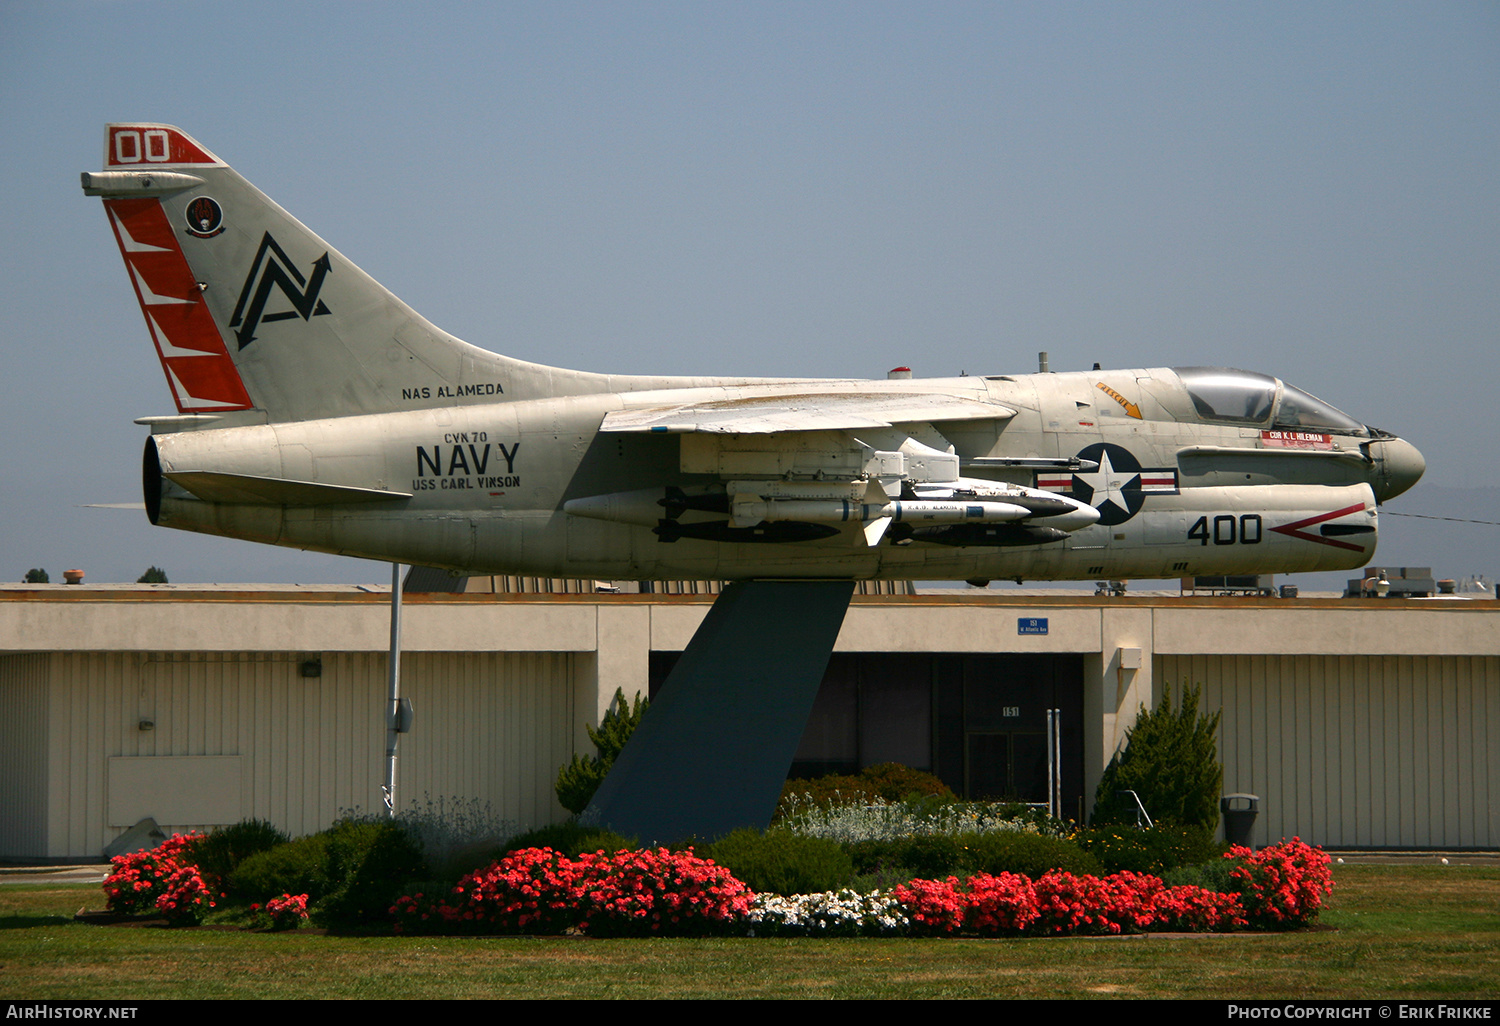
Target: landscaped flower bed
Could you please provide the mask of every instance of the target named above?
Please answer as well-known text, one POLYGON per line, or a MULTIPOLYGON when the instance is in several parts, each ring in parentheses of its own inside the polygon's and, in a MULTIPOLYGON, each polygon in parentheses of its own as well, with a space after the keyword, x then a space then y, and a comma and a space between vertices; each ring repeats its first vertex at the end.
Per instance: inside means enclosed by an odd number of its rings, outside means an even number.
POLYGON ((1124 872, 1101 877, 1053 871, 1034 881, 1020 874, 976 874, 965 879, 914 880, 885 893, 858 894, 848 890, 811 895, 753 895, 723 869, 683 851, 603 852, 571 859, 549 849, 527 849, 461 881, 452 894, 437 898, 419 894, 400 898, 392 911, 404 932, 561 933, 727 933, 833 935, 915 935, 1046 936, 1151 932, 1220 932, 1246 928, 1289 929, 1310 923, 1333 884, 1326 854, 1295 840, 1255 853, 1237 847, 1224 856, 1237 864, 1231 875, 1245 882, 1245 893, 1224 894, 1193 886, 1168 887, 1156 876, 1124 872))
MULTIPOLYGON (((756 895, 722 866, 687 851, 652 849, 586 853, 573 858, 548 848, 526 848, 468 875, 445 894, 413 893, 400 897, 390 909, 397 933, 557 934, 570 932, 594 936, 777 935, 1052 936, 1170 931, 1219 932, 1248 928, 1283 931, 1312 923, 1333 885, 1327 854, 1296 839, 1257 852, 1235 847, 1225 854, 1237 892, 1226 894, 1196 886, 1166 886, 1159 877, 1127 871, 1103 876, 1053 871, 1034 879, 1013 872, 912 880, 888 891, 859 894, 850 890, 794 896, 756 895)), ((111 911, 126 914, 156 913, 178 923, 196 923, 216 903, 191 859, 195 836, 173 838, 155 850, 114 859, 115 871, 104 883, 111 911)), ((307 917, 308 896, 286 894, 252 910, 258 923, 278 929, 293 928, 307 917)))

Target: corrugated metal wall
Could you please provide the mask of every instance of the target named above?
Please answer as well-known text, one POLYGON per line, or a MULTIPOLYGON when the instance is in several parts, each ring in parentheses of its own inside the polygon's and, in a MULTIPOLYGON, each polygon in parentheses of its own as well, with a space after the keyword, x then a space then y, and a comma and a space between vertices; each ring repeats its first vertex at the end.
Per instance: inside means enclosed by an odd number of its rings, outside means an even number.
MULTIPOLYGON (((260 653, 75 653, 4 657, 0 702, 11 715, 36 721, 36 751, 15 752, 15 784, 47 809, 46 851, 38 850, 30 836, 2 849, 16 854, 95 855, 127 825, 108 823, 110 757, 241 756, 239 816, 267 819, 295 836, 323 829, 343 811, 379 809, 385 745, 386 657, 376 653, 260 653), (301 665, 309 660, 319 663, 319 676, 302 676, 301 665), (42 664, 51 683, 26 683, 39 673, 42 664), (41 693, 47 694, 45 720, 38 710, 41 693)), ((416 729, 401 740, 397 793, 400 808, 424 797, 489 801, 495 813, 527 826, 561 818, 551 787, 557 769, 572 756, 576 722, 573 656, 565 653, 413 653, 402 656, 402 690, 416 708, 416 729)), ((209 827, 212 823, 160 823, 170 831, 209 827)))
POLYGON ((416 729, 401 740, 397 791, 402 808, 413 799, 471 797, 490 802, 494 810, 524 827, 541 826, 568 815, 556 802, 554 788, 557 772, 574 754, 574 738, 585 718, 593 726, 593 707, 576 708, 574 679, 577 657, 564 653, 421 653, 402 656, 402 692, 413 700, 416 729))
POLYGON ((0 851, 28 855, 46 854, 47 721, 47 656, 40 654, 11 654, 0 657, 0 723, 5 723, 5 743, 0 744, 0 804, 7 812, 0 820, 0 851))
POLYGON ((1500 704, 1500 657, 1450 656, 1241 656, 1158 656, 1155 669, 1158 686, 1203 683, 1205 710, 1223 709, 1219 747, 1226 791, 1254 793, 1262 798, 1254 839, 1259 844, 1294 836, 1328 847, 1500 847, 1500 737, 1496 735, 1500 704))

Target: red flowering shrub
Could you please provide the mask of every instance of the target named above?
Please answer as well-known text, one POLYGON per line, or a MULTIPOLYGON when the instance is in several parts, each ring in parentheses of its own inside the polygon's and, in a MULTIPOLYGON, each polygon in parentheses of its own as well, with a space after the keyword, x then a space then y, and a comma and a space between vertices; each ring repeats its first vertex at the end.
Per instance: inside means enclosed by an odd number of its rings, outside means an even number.
POLYGON ((942 880, 915 880, 895 888, 891 893, 905 908, 915 934, 951 934, 961 931, 990 936, 1023 931, 1037 918, 1038 908, 1034 885, 1031 880, 1021 874, 1003 873, 996 875, 980 873, 961 883, 955 876, 942 880))
POLYGON ((167 879, 164 891, 156 900, 156 908, 167 919, 178 924, 197 924, 215 905, 214 897, 195 864, 184 863, 178 865, 167 879))
POLYGON ((912 932, 919 935, 954 933, 962 928, 966 901, 960 889, 958 878, 950 876, 944 881, 916 879, 894 888, 891 893, 903 905, 910 920, 912 932))
MULTIPOLYGON (((461 878, 447 900, 435 899, 427 912, 429 925, 432 909, 438 913, 449 928, 487 933, 559 933, 574 924, 580 874, 571 859, 549 848, 534 848, 513 852, 500 861, 461 878)), ((399 918, 407 919, 424 911, 412 902, 403 909, 403 899, 398 899, 396 910, 399 918)))
POLYGON ((1054 871, 1043 875, 1035 884, 1039 915, 1034 930, 1044 934, 1118 934, 1127 923, 1133 924, 1134 916, 1129 904, 1129 889, 1111 884, 1109 879, 1054 871))
POLYGON ((914 880, 890 892, 904 907, 914 933, 925 935, 977 934, 983 936, 1016 935, 1027 931, 1047 935, 1098 934, 1149 931, 1215 932, 1245 927, 1239 895, 1218 894, 1195 886, 1166 887, 1158 877, 1126 872, 1101 877, 1054 871, 1034 882, 1021 874, 978 874, 963 882, 952 876, 945 880, 914 880))
POLYGON ((434 898, 420 892, 412 895, 401 895, 389 911, 395 923, 394 932, 401 934, 417 934, 437 932, 456 932, 455 927, 451 926, 449 916, 451 909, 442 898, 434 898))
POLYGON ((1157 920, 1155 929, 1172 932, 1227 932, 1247 926, 1239 894, 1225 894, 1190 885, 1181 885, 1163 889, 1155 895, 1154 903, 1157 920))
POLYGON ((721 932, 723 927, 745 916, 754 893, 725 868, 695 855, 691 850, 675 852, 663 848, 579 855, 578 863, 584 875, 581 929, 604 935, 667 933, 676 935, 721 932))
MULTIPOLYGON (((1237 848, 1232 875, 1244 888, 1241 894, 1222 894, 1194 886, 1168 887, 1156 876, 1123 871, 1106 877, 1051 871, 1034 882, 1018 873, 977 874, 964 881, 915 879, 889 893, 902 906, 912 932, 920 935, 1113 934, 1151 930, 1224 931, 1255 925, 1278 929, 1311 921, 1332 883, 1326 855, 1295 840, 1257 854, 1237 848)), ((662 849, 585 854, 574 859, 543 847, 523 850, 463 879, 447 897, 402 896, 391 910, 399 932, 448 931, 558 933, 574 929, 600 935, 704 934, 743 923, 753 896, 728 870, 691 853, 662 849)))
POLYGON ((965 928, 986 937, 1005 933, 1018 933, 1026 929, 1040 914, 1035 887, 1030 879, 1020 874, 1004 872, 995 875, 980 873, 968 879, 968 906, 965 911, 965 928))
POLYGON ((1327 853, 1295 839, 1255 852, 1243 847, 1233 847, 1224 857, 1238 863, 1229 873, 1239 886, 1241 902, 1248 925, 1262 929, 1285 929, 1304 926, 1316 919, 1324 899, 1334 886, 1327 853))
POLYGON ((491 933, 560 933, 572 928, 596 934, 699 934, 713 932, 740 919, 748 910, 752 892, 724 868, 687 852, 672 852, 665 849, 587 853, 573 859, 547 848, 522 850, 461 880, 446 900, 418 894, 400 897, 391 910, 402 933, 442 929, 491 933))
POLYGON ((174 835, 154 849, 115 857, 111 861, 114 868, 103 884, 109 910, 119 914, 138 915, 160 912, 170 919, 195 921, 214 904, 212 896, 193 862, 193 849, 202 834, 174 835))
POLYGON ((281 931, 296 929, 308 916, 307 906, 309 898, 307 894, 292 895, 288 893, 276 898, 269 899, 264 905, 257 903, 251 905, 252 922, 257 928, 281 931))

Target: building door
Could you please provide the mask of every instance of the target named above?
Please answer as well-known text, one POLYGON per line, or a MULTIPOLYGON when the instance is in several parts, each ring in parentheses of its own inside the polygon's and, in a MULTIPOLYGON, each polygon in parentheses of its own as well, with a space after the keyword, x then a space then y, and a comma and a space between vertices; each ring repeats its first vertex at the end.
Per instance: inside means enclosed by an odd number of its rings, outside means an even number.
POLYGON ((1012 801, 1046 805, 1048 780, 1046 763, 1047 747, 1045 733, 1030 731, 969 731, 966 737, 964 794, 971 800, 1012 801))

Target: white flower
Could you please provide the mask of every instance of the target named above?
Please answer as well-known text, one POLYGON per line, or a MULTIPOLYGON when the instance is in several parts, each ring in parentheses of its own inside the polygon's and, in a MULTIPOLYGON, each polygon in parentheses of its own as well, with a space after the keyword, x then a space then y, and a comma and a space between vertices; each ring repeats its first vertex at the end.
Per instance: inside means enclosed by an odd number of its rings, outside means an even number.
POLYGON ((769 932, 794 935, 810 934, 871 935, 898 933, 906 928, 908 921, 896 900, 876 891, 864 896, 846 888, 840 891, 788 896, 758 895, 752 904, 747 917, 752 926, 770 927, 769 932))
POLYGON ((1034 822, 1003 817, 1002 810, 1014 807, 980 802, 937 805, 922 802, 892 803, 877 799, 867 804, 838 804, 825 808, 817 806, 810 795, 792 797, 789 801, 791 811, 782 824, 798 834, 849 843, 870 840, 893 840, 904 836, 1005 831, 1040 832, 1034 822))

